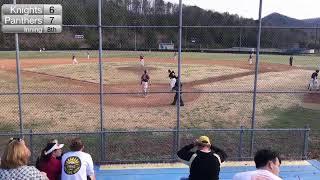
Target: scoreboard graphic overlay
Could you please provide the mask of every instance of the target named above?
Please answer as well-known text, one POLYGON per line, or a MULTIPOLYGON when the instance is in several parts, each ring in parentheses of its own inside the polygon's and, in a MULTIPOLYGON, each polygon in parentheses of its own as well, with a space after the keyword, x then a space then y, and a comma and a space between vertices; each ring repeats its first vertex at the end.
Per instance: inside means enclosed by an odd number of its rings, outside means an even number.
POLYGON ((2 32, 5 33, 61 33, 62 29, 62 6, 59 4, 4 4, 1 8, 1 12, 2 32))

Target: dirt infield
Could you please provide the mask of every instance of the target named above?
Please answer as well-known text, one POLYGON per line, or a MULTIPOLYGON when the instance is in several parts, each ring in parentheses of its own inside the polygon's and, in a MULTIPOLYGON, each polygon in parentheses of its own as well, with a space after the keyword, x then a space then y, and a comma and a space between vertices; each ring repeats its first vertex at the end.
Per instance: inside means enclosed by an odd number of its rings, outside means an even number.
MULTIPOLYGON (((139 85, 128 84, 114 85, 105 85, 104 87, 105 93, 116 93, 114 94, 106 94, 105 99, 105 104, 109 106, 120 107, 149 107, 168 106, 173 99, 174 93, 168 93, 169 88, 167 83, 156 83, 151 86, 150 90, 151 92, 149 96, 145 98, 139 94, 128 94, 119 96, 117 93, 131 93, 140 91, 139 85), (125 99, 125 101, 119 101, 120 97, 125 99), (144 103, 135 103, 139 101, 144 103)), ((61 76, 55 76, 43 73, 38 73, 25 70, 26 68, 62 64, 70 64, 72 63, 71 59, 39 59, 35 60, 29 59, 23 59, 21 62, 22 76, 25 78, 34 78, 36 77, 41 80, 54 82, 58 84, 63 84, 77 87, 75 92, 99 92, 99 84, 82 80, 73 79, 61 76)), ((234 67, 242 69, 250 70, 249 72, 245 72, 227 75, 223 75, 218 77, 212 77, 188 82, 184 83, 183 91, 190 92, 197 90, 195 86, 221 81, 229 80, 254 74, 255 65, 250 65, 245 61, 232 61, 224 60, 214 61, 197 59, 199 60, 191 60, 187 59, 182 61, 183 64, 217 65, 221 66, 234 67)), ((274 72, 279 72, 291 70, 299 68, 280 64, 273 64, 261 63, 259 69, 259 73, 274 72)), ((16 67, 15 60, 0 60, 1 64, 1 70, 3 70, 14 75, 16 67)), ((310 103, 320 103, 320 94, 314 94, 307 93, 304 98, 304 101, 310 103)), ((104 60, 104 63, 113 62, 138 62, 137 59, 131 58, 112 58, 110 59, 104 60)), ((191 102, 199 98, 200 94, 194 93, 185 93, 183 96, 184 101, 191 102)), ((141 69, 138 67, 123 67, 118 69, 124 72, 133 72, 140 73, 141 69)), ((170 59, 163 59, 153 58, 148 60, 147 62, 167 63, 177 63, 170 59)), ((83 98, 83 100, 91 103, 95 103, 99 102, 98 96, 97 98, 83 98)), ((83 62, 87 63, 92 62, 96 63, 98 59, 79 59, 79 63, 83 62)), ((61 87, 60 92, 70 92, 70 89, 61 87)), ((150 71, 155 70, 151 68, 150 71)))

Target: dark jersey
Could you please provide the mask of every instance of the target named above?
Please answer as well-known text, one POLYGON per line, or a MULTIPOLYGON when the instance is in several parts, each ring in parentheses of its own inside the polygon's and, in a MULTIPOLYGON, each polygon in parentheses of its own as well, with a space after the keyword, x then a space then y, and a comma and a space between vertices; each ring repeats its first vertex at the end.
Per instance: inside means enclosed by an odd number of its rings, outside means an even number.
POLYGON ((140 60, 144 59, 144 58, 141 54, 140 56, 140 60))
POLYGON ((141 81, 146 82, 148 82, 150 78, 148 74, 143 74, 141 77, 141 81))
POLYGON ((317 71, 316 73, 315 71, 311 76, 312 79, 317 79, 318 75, 317 71))
POLYGON ((193 152, 191 150, 194 146, 195 145, 191 144, 184 147, 180 150, 179 150, 177 154, 180 159, 187 161, 190 165, 190 171, 189 180, 218 180, 219 178, 220 166, 227 156, 224 151, 218 148, 212 146, 211 148, 211 152, 206 153, 206 152, 199 151, 193 152))

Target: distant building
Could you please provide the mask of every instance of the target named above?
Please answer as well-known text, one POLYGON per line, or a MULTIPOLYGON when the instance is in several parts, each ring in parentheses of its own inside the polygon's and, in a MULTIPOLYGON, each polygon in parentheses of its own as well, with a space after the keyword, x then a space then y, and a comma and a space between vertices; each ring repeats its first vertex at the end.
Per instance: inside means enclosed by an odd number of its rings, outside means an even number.
POLYGON ((254 53, 256 52, 256 49, 255 48, 247 47, 231 47, 233 48, 229 49, 230 51, 239 52, 254 53))
POLYGON ((303 53, 308 54, 314 54, 315 52, 315 50, 313 49, 306 49, 308 50, 304 50, 303 53))
POLYGON ((73 38, 78 39, 84 39, 84 35, 81 35, 77 34, 73 36, 75 37, 73 38))
POLYGON ((174 50, 174 43, 160 43, 159 46, 159 50, 174 50))
POLYGON ((289 54, 314 54, 315 52, 315 50, 313 49, 299 48, 293 48, 289 49, 285 49, 287 50, 285 52, 289 54))

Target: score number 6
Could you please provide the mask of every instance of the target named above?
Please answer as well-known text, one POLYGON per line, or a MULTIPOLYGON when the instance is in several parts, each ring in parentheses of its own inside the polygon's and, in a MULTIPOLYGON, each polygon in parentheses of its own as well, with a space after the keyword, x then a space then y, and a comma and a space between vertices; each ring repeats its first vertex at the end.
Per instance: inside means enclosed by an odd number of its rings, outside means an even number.
POLYGON ((49 13, 53 14, 55 10, 54 11, 54 6, 50 6, 49 11, 49 13))

